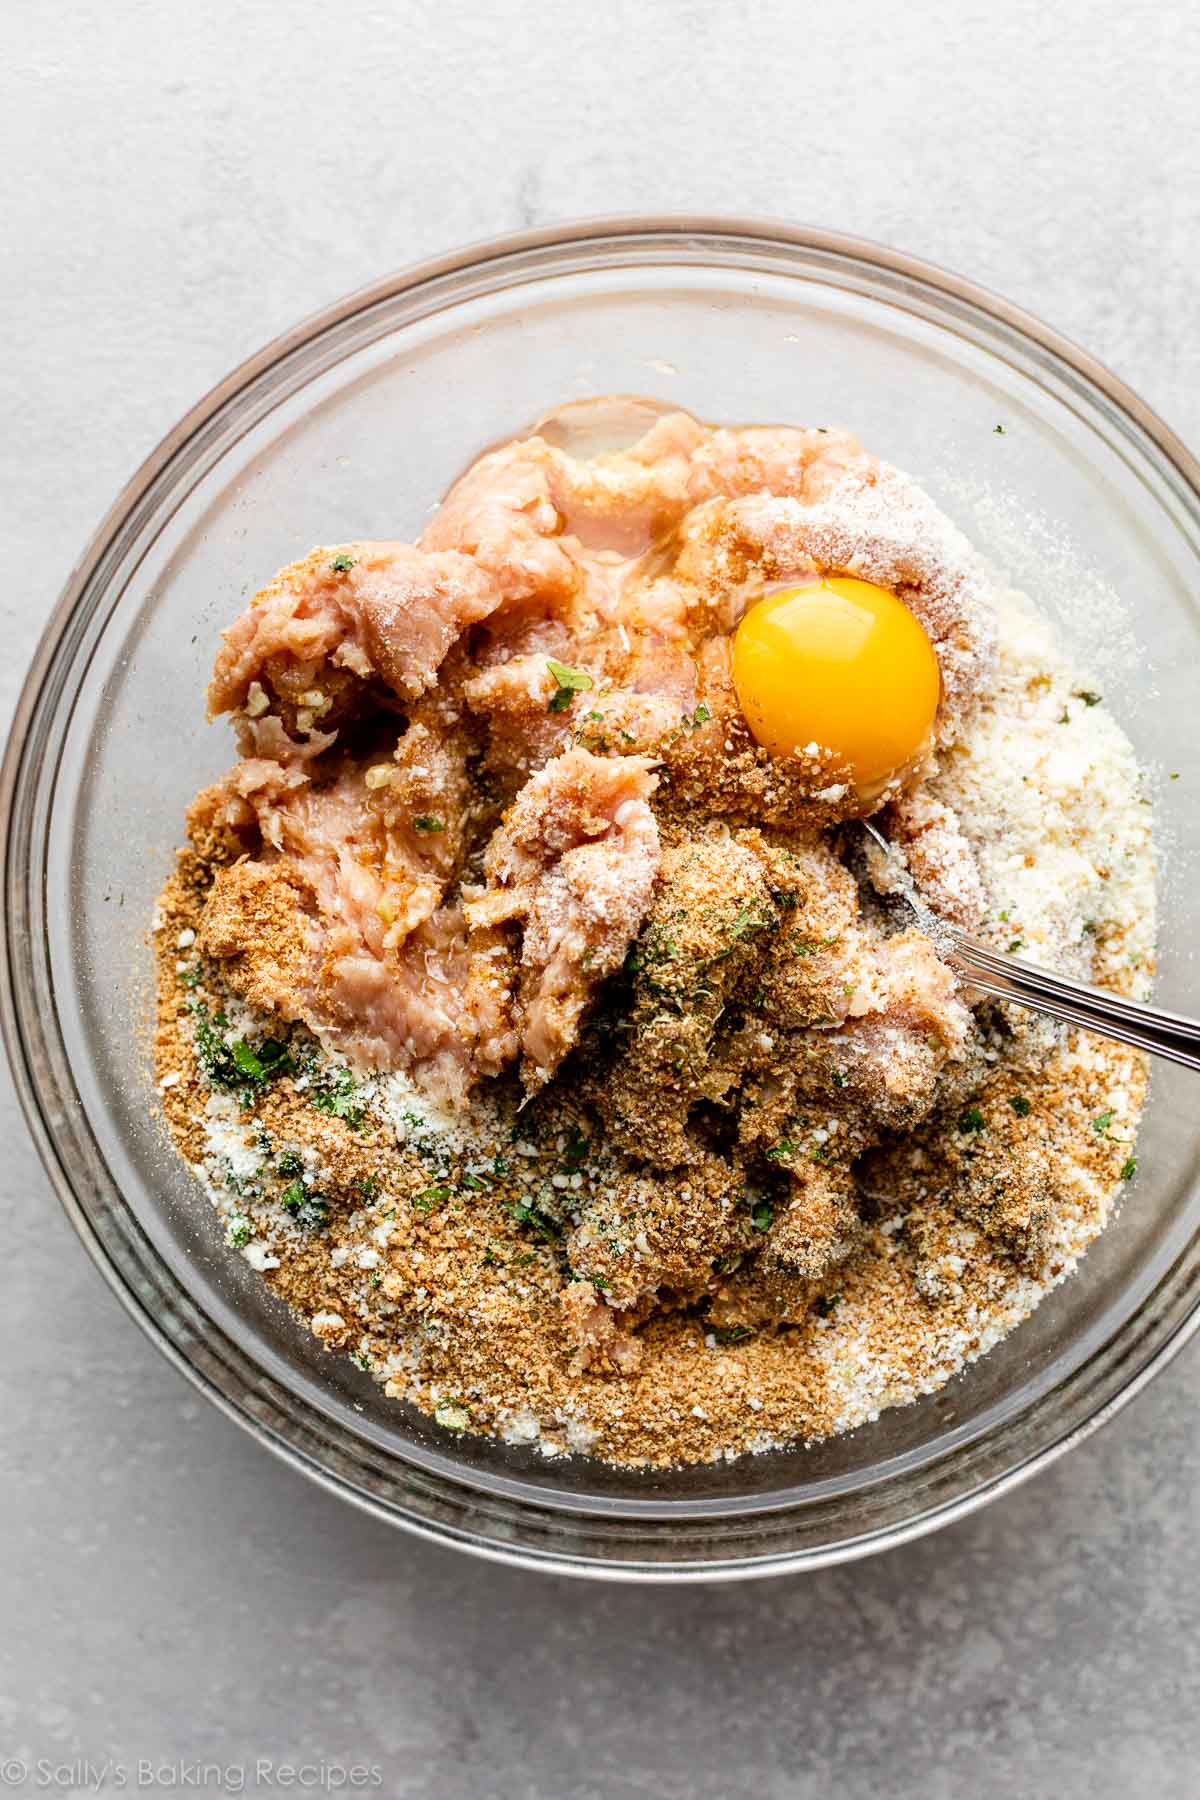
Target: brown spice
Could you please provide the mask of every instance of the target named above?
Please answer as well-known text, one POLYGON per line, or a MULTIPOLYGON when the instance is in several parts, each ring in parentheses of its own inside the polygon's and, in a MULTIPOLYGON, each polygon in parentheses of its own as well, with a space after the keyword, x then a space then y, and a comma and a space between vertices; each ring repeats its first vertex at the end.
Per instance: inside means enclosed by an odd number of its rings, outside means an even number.
MULTIPOLYGON (((571 1114, 544 1107, 537 1123, 501 1108, 469 1150, 424 1160, 372 1109, 355 1125, 315 1110, 305 1078, 286 1075, 257 1092, 246 1109, 217 1093, 218 1126, 270 1145, 259 1197, 216 1186, 210 1133, 214 1095, 196 1062, 193 1005, 216 1010, 221 998, 186 934, 200 930, 209 870, 187 855, 161 898, 155 941, 159 988, 157 1067, 166 1117, 178 1150, 193 1167, 204 1168, 223 1222, 249 1221, 265 1279, 332 1352, 351 1355, 387 1387, 456 1429, 484 1430, 539 1444, 544 1455, 585 1449, 614 1463, 650 1466, 706 1461, 831 1434, 935 1387, 1024 1316, 1041 1288, 1061 1278, 1108 1215, 1143 1092, 1144 1072, 1136 1055, 1112 1045, 1068 1040, 1034 1073, 1002 1063, 972 1102, 984 1124, 941 1118, 869 1165, 863 1184, 887 1195, 854 1255, 818 1286, 799 1322, 775 1331, 719 1322, 721 1311, 659 1311, 641 1330, 638 1368, 616 1377, 604 1365, 581 1372, 560 1295, 568 1280, 561 1228, 582 1191, 611 1179, 599 1147, 583 1146, 571 1114), (970 1219, 983 1168, 1012 1170, 1009 1153, 1019 1140, 1039 1147, 1039 1164, 1063 1171, 1036 1237, 1011 1236, 1013 1254, 970 1219), (281 1205, 302 1154, 328 1217, 322 1228, 307 1231, 281 1205)), ((1012 1211, 1032 1215, 1034 1192, 1017 1177, 1012 1211)), ((686 1216, 677 1223, 677 1242, 687 1242, 686 1216)))

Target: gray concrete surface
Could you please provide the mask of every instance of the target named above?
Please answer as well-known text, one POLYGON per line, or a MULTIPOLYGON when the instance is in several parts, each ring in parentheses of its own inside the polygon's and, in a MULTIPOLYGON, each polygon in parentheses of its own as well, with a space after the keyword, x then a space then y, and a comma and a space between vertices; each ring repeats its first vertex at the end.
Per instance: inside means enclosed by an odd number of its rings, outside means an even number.
MULTIPOLYGON (((641 208, 729 209, 817 221, 881 238, 970 273, 1036 310, 1112 363, 1194 443, 1200 439, 1198 292, 1200 33, 1185 0, 938 0, 905 8, 870 0, 828 8, 771 0, 747 8, 685 0, 369 4, 8 0, 0 99, 5 254, 0 269, 0 552, 5 706, 72 556, 125 476, 178 413, 235 361, 298 316, 387 267, 481 234, 572 215, 641 208)), ((944 1535, 871 1562, 807 1579, 673 1592, 575 1586, 461 1560, 364 1521, 284 1470, 195 1398, 120 1313, 58 1214, 6 1086, 0 1116, 0 1457, 0 1782, 21 1791, 196 1791, 196 1760, 225 1766, 206 1791, 255 1791, 255 1759, 374 1764, 388 1796, 663 1796, 1157 1796, 1200 1794, 1197 1727, 1200 1434, 1195 1348, 1112 1426, 1033 1485, 944 1535)))

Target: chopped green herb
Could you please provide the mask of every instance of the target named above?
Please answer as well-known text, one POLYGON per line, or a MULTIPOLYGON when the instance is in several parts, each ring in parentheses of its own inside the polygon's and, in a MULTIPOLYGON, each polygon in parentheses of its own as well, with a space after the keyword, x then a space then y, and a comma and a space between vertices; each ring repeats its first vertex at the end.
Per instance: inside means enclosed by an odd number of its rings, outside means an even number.
POLYGON ((377 1185, 376 1178, 372 1173, 359 1180, 356 1184, 357 1191, 363 1200, 369 1200, 374 1197, 377 1185))
POLYGON ((770 1203, 765 1201, 757 1204, 754 1208, 751 1216, 754 1229, 762 1234, 769 1231, 774 1219, 774 1209, 770 1203))
POLYGON ((568 1128, 566 1133, 562 1171, 569 1174, 577 1172, 586 1159, 590 1144, 590 1139, 576 1123, 572 1122, 568 1128))
POLYGON ((1120 1172, 1120 1181, 1127 1182, 1131 1180, 1136 1172, 1137 1164, 1137 1157, 1130 1156, 1124 1163, 1120 1172))
POLYGON ((843 1072, 839 1070, 834 1070, 831 1077, 832 1085, 837 1089, 843 1089, 846 1085, 847 1078, 843 1072))
POLYGON ((1001 435, 1006 435, 1006 429, 1003 424, 997 423, 993 428, 994 434, 1001 435))
POLYGON ((561 1236, 561 1228, 556 1221, 535 1207, 519 1202, 505 1202, 505 1208, 516 1223, 529 1227, 541 1241, 551 1241, 561 1236))
POLYGON ((370 1359, 364 1354, 355 1352, 351 1354, 351 1359, 363 1372, 370 1373, 372 1369, 372 1365, 370 1359))
POLYGON ((195 989, 199 984, 203 975, 202 965, 197 962, 179 974, 178 979, 180 985, 187 989, 195 989))
POLYGON ((593 676, 587 672, 563 664, 549 657, 546 663, 556 685, 556 690, 549 701, 547 710, 552 713, 564 712, 572 703, 576 693, 593 689, 595 685, 593 676))
POLYGON ((352 1128, 358 1128, 364 1117, 364 1109, 358 1098, 358 1087, 348 1069, 337 1065, 332 1065, 314 1074, 312 1106, 321 1113, 339 1118, 352 1128))
POLYGON ((1115 1109, 1110 1109, 1097 1116, 1092 1121, 1092 1127, 1095 1133, 1100 1136, 1106 1135, 1115 1117, 1115 1109))
POLYGON ((355 565, 355 559, 346 553, 339 553, 330 561, 330 568, 334 573, 341 574, 349 572, 355 565))
POLYGON ((230 1219, 227 1232, 227 1241, 232 1248, 241 1249, 250 1241, 253 1235, 253 1230, 249 1220, 241 1216, 235 1216, 230 1219))
POLYGON ((328 1223, 329 1207, 322 1197, 309 1191, 300 1180, 290 1184, 280 1196, 280 1204, 303 1229, 314 1231, 321 1229, 328 1223))
POLYGON ((1099 693, 1088 690, 1075 690, 1073 697, 1078 698, 1084 702, 1085 706, 1091 708, 1101 703, 1102 697, 1099 693))
POLYGON ((485 1181, 475 1174, 468 1173, 461 1176, 458 1184, 460 1188, 475 1192, 486 1191, 487 1185, 485 1181))
POLYGON ((1007 954, 1014 954, 1023 947, 1023 939, 1018 937, 1011 940, 1007 947, 1007 954))
POLYGON ((1023 1118, 1029 1116, 1032 1109, 1030 1100, 1022 1095, 1015 1095, 1010 1098, 1010 1105, 1015 1114, 1023 1118))
MULTIPOLYGON (((714 962, 721 962, 731 955, 740 940, 750 934, 769 927, 775 923, 773 914, 755 916, 753 904, 748 903, 741 905, 731 924, 727 944, 710 959, 714 962)), ((674 945, 669 945, 669 954, 674 955, 674 945)))
POLYGON ((441 833, 445 831, 444 821, 439 816, 428 814, 415 815, 412 821, 414 830, 420 833, 441 833))
POLYGON ((274 1039, 264 1039, 257 1053, 243 1040, 228 1041, 223 1035, 228 1023, 223 1012, 212 1017, 202 1003, 195 1000, 189 1003, 193 1014, 196 1054, 203 1073, 212 1084, 238 1090, 239 1103, 244 1107, 252 1106, 256 1090, 292 1067, 285 1045, 274 1039))
POLYGON ((231 1046, 231 1053, 234 1064, 240 1074, 257 1083, 263 1081, 265 1074, 264 1064, 244 1040, 237 1040, 231 1046))
POLYGON ((280 1154, 276 1163, 276 1168, 281 1175, 287 1177, 293 1177, 302 1175, 304 1168, 304 1161, 302 1156, 297 1150, 287 1150, 280 1154))
POLYGON ((958 1120, 958 1131, 964 1135, 981 1132, 984 1128, 985 1124, 984 1115, 978 1107, 972 1106, 965 1109, 958 1120))
POLYGON ((780 1161, 795 1153, 796 1146, 791 1139, 782 1139, 765 1153, 767 1160, 780 1161))
POLYGON ((439 1425, 455 1431, 462 1431, 468 1428, 470 1421, 469 1411, 463 1402, 446 1399, 438 1402, 435 1408, 434 1417, 439 1425))
POLYGON ((412 1204, 419 1211, 425 1213, 432 1212, 440 1204, 450 1197, 452 1190, 447 1184, 437 1184, 425 1190, 414 1197, 412 1204))
POLYGON ((756 1336, 753 1328, 744 1324, 735 1324, 730 1326, 714 1327, 712 1333, 717 1343, 723 1345, 732 1345, 740 1343, 756 1336))
POLYGON ((814 1301, 814 1309, 822 1318, 828 1318, 832 1314, 842 1297, 840 1290, 831 1295, 821 1295, 814 1301))

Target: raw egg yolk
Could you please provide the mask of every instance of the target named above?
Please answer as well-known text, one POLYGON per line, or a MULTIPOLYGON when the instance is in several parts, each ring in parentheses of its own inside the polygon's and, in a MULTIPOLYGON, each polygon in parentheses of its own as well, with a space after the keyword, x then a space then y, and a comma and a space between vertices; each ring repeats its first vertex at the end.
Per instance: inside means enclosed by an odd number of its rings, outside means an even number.
POLYGON ((733 642, 733 677, 739 705, 756 740, 776 756, 793 755, 813 743, 834 755, 860 789, 870 788, 913 761, 928 739, 940 696, 940 668, 929 638, 910 610, 891 592, 866 581, 845 577, 831 577, 773 593, 752 606, 740 623, 733 642))

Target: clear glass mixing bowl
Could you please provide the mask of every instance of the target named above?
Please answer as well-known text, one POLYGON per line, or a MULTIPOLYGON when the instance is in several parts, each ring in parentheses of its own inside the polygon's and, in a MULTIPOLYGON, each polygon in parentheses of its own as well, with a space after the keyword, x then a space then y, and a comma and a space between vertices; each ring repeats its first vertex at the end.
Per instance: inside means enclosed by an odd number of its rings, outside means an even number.
POLYGON ((203 723, 201 693, 219 628, 270 573, 317 541, 411 535, 471 455, 566 398, 613 391, 655 394, 712 419, 842 423, 923 481, 993 559, 1026 585, 1081 646, 1145 759, 1156 769, 1165 863, 1160 991, 1174 1006, 1200 1012, 1197 930, 1194 673, 1200 646, 1200 510, 1196 462, 1120 382, 1036 321, 965 282, 885 249, 816 231, 688 218, 607 222, 508 238, 395 275, 304 323, 245 364, 189 414, 130 482, 89 546, 50 623, 22 699, 3 771, 6 924, 2 1020, 21 1096, 48 1170, 83 1241, 132 1315, 197 1386, 283 1458, 375 1514, 447 1542, 531 1566, 623 1577, 719 1577, 807 1567, 864 1554, 955 1518, 1057 1456, 1134 1393, 1195 1328, 1200 1291, 1197 1171, 1200 1113, 1186 1073, 1157 1067, 1139 1149, 1140 1172, 1118 1220, 1028 1324, 938 1394, 834 1442, 675 1473, 634 1473, 446 1435, 318 1347, 223 1244, 208 1204, 163 1141, 148 1062, 146 927, 192 792, 231 758, 229 731, 203 723))

